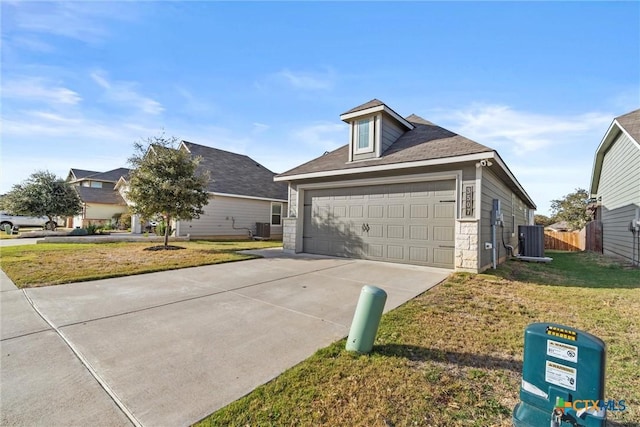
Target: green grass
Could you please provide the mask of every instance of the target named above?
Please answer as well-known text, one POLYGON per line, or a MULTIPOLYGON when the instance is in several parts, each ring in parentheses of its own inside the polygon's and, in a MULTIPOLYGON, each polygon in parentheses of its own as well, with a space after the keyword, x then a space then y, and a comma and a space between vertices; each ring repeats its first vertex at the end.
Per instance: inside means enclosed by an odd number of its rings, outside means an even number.
POLYGON ((357 355, 344 351, 344 339, 323 349, 273 380, 200 422, 198 426, 467 426, 512 426, 512 411, 518 399, 521 377, 524 328, 532 322, 554 322, 585 330, 603 339, 607 343, 606 399, 626 400, 628 411, 609 414, 609 425, 639 426, 640 417, 640 271, 601 256, 585 253, 558 253, 549 254, 555 259, 551 264, 532 264, 513 261, 485 274, 454 274, 444 283, 383 316, 373 352, 368 355, 357 355))
POLYGON ((4 247, 0 247, 0 267, 18 287, 34 287, 76 282, 123 276, 250 259, 255 256, 236 253, 240 250, 279 247, 283 243, 276 241, 246 241, 213 242, 205 241, 180 242, 175 245, 186 248, 184 250, 162 251, 148 251, 144 249, 159 243, 78 243, 42 244, 4 247))

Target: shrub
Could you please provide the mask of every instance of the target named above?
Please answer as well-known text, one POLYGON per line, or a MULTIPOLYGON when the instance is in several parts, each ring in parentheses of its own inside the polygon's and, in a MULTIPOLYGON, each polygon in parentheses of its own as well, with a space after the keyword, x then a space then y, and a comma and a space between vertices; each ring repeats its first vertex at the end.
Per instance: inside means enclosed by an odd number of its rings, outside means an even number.
POLYGON ((127 212, 121 214, 118 224, 118 229, 124 230, 127 229, 131 228, 131 214, 127 212))
POLYGON ((89 234, 87 230, 83 228, 75 228, 68 234, 71 236, 84 236, 89 234))
POLYGON ((94 224, 90 223, 85 227, 87 234, 92 235, 93 235, 97 234, 98 226, 94 224))

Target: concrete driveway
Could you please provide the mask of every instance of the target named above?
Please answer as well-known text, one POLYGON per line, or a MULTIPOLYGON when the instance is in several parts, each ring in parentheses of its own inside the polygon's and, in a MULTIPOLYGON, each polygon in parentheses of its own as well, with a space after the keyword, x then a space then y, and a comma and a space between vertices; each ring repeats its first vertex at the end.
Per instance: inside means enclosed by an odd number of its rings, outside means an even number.
POLYGON ((347 335, 362 286, 369 284, 384 288, 388 295, 385 311, 393 309, 443 280, 451 271, 441 269, 317 256, 286 256, 279 250, 264 250, 262 259, 20 291, 1 272, 1 412, 0 425, 189 425, 237 399, 313 354, 317 350, 347 335))

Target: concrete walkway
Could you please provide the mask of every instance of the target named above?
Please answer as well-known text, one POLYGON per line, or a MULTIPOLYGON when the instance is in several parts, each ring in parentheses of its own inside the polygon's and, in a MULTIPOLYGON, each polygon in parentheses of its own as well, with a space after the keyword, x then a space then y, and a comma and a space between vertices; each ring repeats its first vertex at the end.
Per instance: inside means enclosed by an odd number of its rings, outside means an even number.
POLYGON ((357 260, 306 256, 286 256, 279 250, 264 250, 262 259, 58 286, 18 290, 4 274, 0 273, 1 333, 1 425, 189 425, 237 399, 313 354, 317 350, 347 335, 362 285, 376 285, 388 291, 387 312, 442 281, 451 272, 447 270, 357 260))

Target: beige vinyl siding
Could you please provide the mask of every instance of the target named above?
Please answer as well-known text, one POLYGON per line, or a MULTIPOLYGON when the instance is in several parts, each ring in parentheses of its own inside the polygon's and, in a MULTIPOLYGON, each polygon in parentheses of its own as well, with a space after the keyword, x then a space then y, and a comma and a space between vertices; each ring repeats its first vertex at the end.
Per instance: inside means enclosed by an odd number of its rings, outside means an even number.
POLYGON ((381 130, 382 134, 381 138, 382 144, 382 153, 384 153, 389 147, 392 144, 404 133, 403 128, 396 122, 387 116, 383 116, 381 130))
MULTIPOLYGON (((271 202, 267 200, 259 200, 243 198, 220 196, 211 196, 204 209, 205 213, 193 221, 182 221, 179 227, 180 236, 189 234, 193 237, 228 238, 248 238, 248 228, 255 234, 256 230, 256 222, 262 222, 271 223, 271 202)), ((282 225, 278 226, 271 226, 271 238, 280 238, 282 234, 282 225)), ((287 204, 283 202, 283 217, 287 215, 287 204)))
POLYGON ((102 204, 94 203, 86 203, 85 208, 84 221, 101 221, 108 220, 110 221, 114 214, 127 212, 129 208, 125 205, 102 204))
POLYGON ((480 250, 480 271, 491 266, 492 258, 492 251, 489 249, 484 249, 485 242, 492 242, 491 223, 491 217, 492 203, 493 199, 497 199, 501 200, 501 210, 503 214, 504 224, 504 228, 498 227, 496 230, 496 253, 498 259, 503 258, 508 254, 503 246, 503 236, 505 244, 516 247, 518 242, 517 235, 518 225, 526 225, 528 220, 526 214, 526 204, 516 195, 492 172, 487 168, 483 168, 482 173, 481 208, 480 231, 480 240, 479 244, 480 250), (512 233, 513 219, 513 215, 515 215, 515 233, 512 233))
POLYGON ((602 196, 603 249, 604 253, 631 259, 632 255, 632 234, 628 228, 631 221, 635 216, 635 209, 640 206, 640 146, 628 137, 625 133, 621 133, 604 156, 598 190, 598 196, 602 196))

